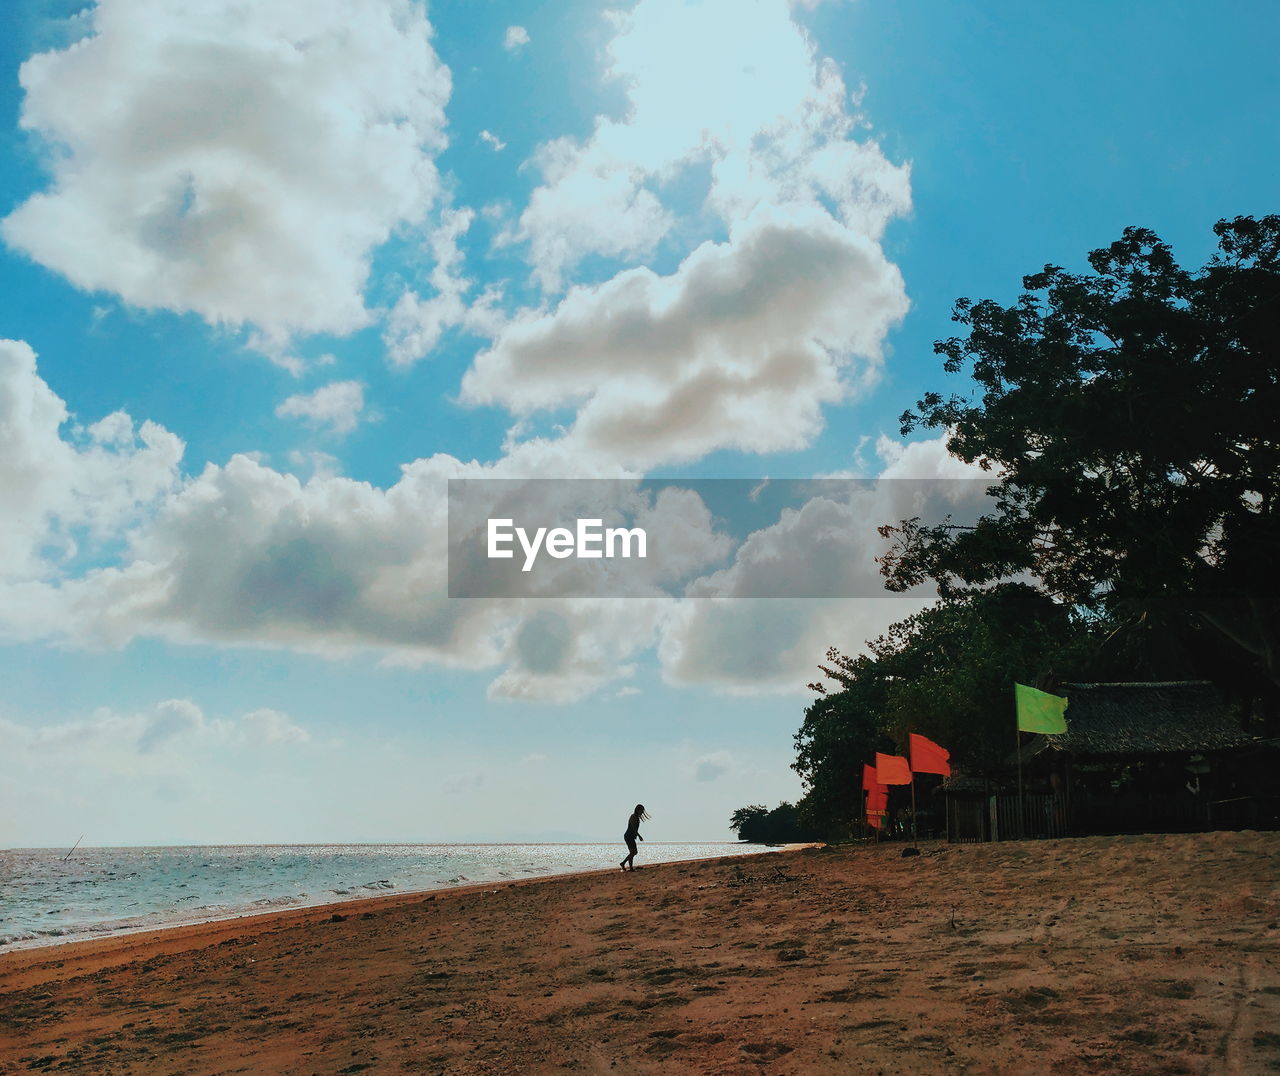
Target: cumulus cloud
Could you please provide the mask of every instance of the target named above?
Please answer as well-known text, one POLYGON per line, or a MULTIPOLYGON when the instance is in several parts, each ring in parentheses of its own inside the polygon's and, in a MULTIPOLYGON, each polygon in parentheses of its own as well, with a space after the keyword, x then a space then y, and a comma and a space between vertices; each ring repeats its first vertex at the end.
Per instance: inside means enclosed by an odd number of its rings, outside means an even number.
POLYGON ((63 402, 38 375, 35 352, 24 341, 0 340, 0 547, 0 582, 50 578, 94 541, 111 539, 175 486, 184 446, 180 439, 149 420, 136 427, 129 415, 118 411, 85 428, 74 426, 63 433, 71 418, 63 402))
MULTIPOLYGON (((653 642, 661 609, 643 602, 559 602, 498 598, 488 601, 453 601, 448 598, 445 550, 448 478, 492 475, 494 469, 441 456, 407 465, 399 482, 385 490, 344 478, 318 477, 304 483, 242 455, 222 467, 212 465, 170 497, 146 524, 135 529, 121 565, 101 568, 41 592, 60 614, 57 624, 27 624, 28 634, 57 634, 91 645, 121 645, 139 636, 291 648, 327 654, 375 650, 391 663, 503 668, 491 689, 492 697, 565 700, 581 697, 628 672, 627 658, 653 642)), ((502 464, 500 473, 563 467, 557 456, 531 450, 502 464)))
MULTIPOLYGON (((4 565, 11 574, 0 597, 5 629, 24 638, 55 637, 83 644, 117 646, 142 636, 220 644, 288 647, 328 655, 372 650, 389 663, 496 669, 491 699, 572 702, 634 675, 638 656, 656 647, 667 680, 742 692, 802 690, 827 645, 855 648, 922 603, 890 598, 855 601, 668 600, 653 580, 653 596, 627 600, 553 599, 521 593, 467 601, 449 599, 445 543, 450 478, 524 479, 581 473, 585 461, 563 441, 531 441, 492 464, 466 463, 443 454, 409 464, 389 489, 321 473, 304 483, 245 455, 176 483, 181 443, 156 427, 141 447, 128 417, 114 414, 90 427, 83 448, 60 436, 66 408, 37 376, 29 347, 12 343, 0 349, 0 436, 7 438, 0 476, 28 498, 0 523, 0 537, 19 554, 4 565), (108 528, 112 544, 110 561, 57 572, 47 550, 61 518, 108 528)), ((595 476, 613 481, 582 486, 616 488, 615 504, 675 544, 671 558, 651 571, 693 576, 688 593, 726 595, 797 586, 830 590, 878 583, 872 550, 849 543, 857 528, 919 513, 918 483, 880 483, 865 501, 815 496, 747 538, 725 568, 703 575, 732 552, 706 505, 689 490, 644 494, 637 477, 597 459, 595 476), (815 578, 774 579, 782 562, 801 565, 815 578)), ((224 728, 177 701, 131 723, 129 736, 147 752, 224 728)), ((881 442, 887 473, 945 476, 952 466, 940 440, 906 446, 881 442)), ((235 724, 235 736, 252 743, 300 743, 305 737, 274 711, 255 711, 235 724)), ((539 484, 519 480, 526 510, 536 511, 539 484)), ((965 483, 931 483, 943 491, 965 483)))
POLYGON ((294 722, 284 713, 268 708, 262 708, 243 714, 240 719, 240 730, 247 742, 258 745, 268 746, 309 743, 311 739, 310 733, 294 722))
POLYGON ((204 716, 200 708, 190 701, 174 699, 160 703, 151 714, 145 716, 143 727, 136 740, 137 748, 140 752, 148 753, 181 736, 199 731, 205 726, 204 716))
POLYGON ((876 557, 884 550, 868 537, 877 525, 914 517, 970 519, 982 512, 990 476, 948 455, 943 437, 906 445, 881 437, 877 450, 885 464, 878 482, 852 487, 843 499, 819 494, 797 509, 784 511, 777 522, 750 535, 738 549, 732 564, 689 585, 689 593, 702 599, 680 603, 662 623, 658 652, 665 679, 674 684, 712 684, 729 693, 798 692, 813 678, 815 666, 830 645, 855 654, 894 623, 934 603, 937 593, 927 585, 902 595, 885 592, 876 557), (818 599, 754 599, 738 594, 824 593, 857 597, 818 599))
POLYGON ((880 245, 887 222, 911 209, 909 168, 890 162, 867 132, 835 65, 823 60, 784 4, 712 0, 642 0, 627 12, 613 12, 606 77, 624 85, 627 105, 619 116, 599 116, 588 139, 558 138, 539 147, 531 160, 543 179, 501 242, 524 244, 534 277, 548 297, 559 292, 581 261, 591 255, 631 263, 657 251, 685 254, 677 269, 664 275, 645 267, 622 268, 602 283, 571 287, 559 302, 519 312, 502 324, 463 380, 463 400, 504 407, 521 419, 538 410, 576 409, 564 437, 577 451, 642 471, 724 450, 763 453, 803 448, 821 431, 823 408, 873 384, 880 372, 884 339, 908 309, 903 279, 880 245))
POLYGON ((506 148, 507 144, 496 135, 484 128, 479 135, 479 139, 496 152, 499 152, 506 148))
POLYGON ((309 394, 297 394, 287 398, 275 410, 276 416, 301 418, 315 426, 327 426, 334 434, 345 434, 355 429, 364 406, 364 388, 359 381, 341 381, 322 386, 309 394))
POLYGON ((519 315, 475 361, 463 382, 463 398, 472 403, 498 403, 518 414, 573 404, 579 409, 566 439, 580 452, 640 470, 726 448, 761 453, 802 447, 821 430, 821 408, 874 379, 881 362, 881 339, 907 311, 901 276, 877 245, 816 210, 781 213, 762 209, 732 229, 728 242, 701 245, 668 277, 642 267, 622 273, 602 285, 574 288, 553 312, 519 315))
POLYGON ((43 140, 52 181, 6 217, 1 228, 7 243, 86 290, 112 292, 134 307, 194 312, 212 323, 256 327, 260 346, 288 358, 286 340, 292 333, 349 333, 371 319, 362 299, 371 253, 397 226, 421 222, 440 190, 434 158, 442 149, 451 75, 430 47, 430 28, 420 8, 406 0, 356 0, 340 5, 287 0, 265 4, 101 0, 90 14, 87 36, 67 48, 34 56, 21 66, 22 126, 43 140))
MULTIPOLYGON (((537 642, 547 604, 502 600, 466 602, 448 600, 445 558, 448 479, 458 477, 531 477, 591 472, 556 443, 530 443, 492 465, 465 463, 444 455, 406 465, 399 481, 387 490, 321 472, 305 483, 245 455, 181 481, 176 472, 183 445, 160 428, 144 424, 140 445, 127 416, 113 415, 79 435, 84 447, 61 431, 67 408, 36 374, 34 353, 23 343, 0 346, 0 492, 12 493, 0 532, 6 554, 0 599, 0 629, 16 639, 60 638, 91 646, 118 646, 140 636, 292 648, 324 653, 374 649, 390 662, 507 668, 495 696, 577 698, 624 672, 625 657, 653 640, 657 613, 636 616, 638 606, 614 602, 598 608, 563 606, 565 646, 537 642), (70 553, 50 549, 56 539, 87 533, 101 527, 111 546, 98 562, 69 564, 70 553)), ((600 463, 595 476, 617 478, 621 473, 600 463)))
POLYGON ((729 772, 734 766, 732 757, 727 751, 719 751, 700 757, 694 761, 694 777, 697 782, 708 782, 713 781, 729 772))
POLYGON ((509 51, 516 51, 529 43, 530 37, 524 26, 512 25, 507 28, 504 38, 504 48, 509 51))
POLYGON ((41 726, 0 720, 0 743, 11 749, 31 752, 100 754, 109 753, 122 757, 146 756, 196 747, 264 748, 309 743, 310 734, 285 714, 271 709, 254 710, 235 718, 211 718, 191 699, 167 699, 143 711, 120 713, 104 706, 86 718, 41 726))
POLYGON ((704 208, 731 223, 761 204, 828 207, 843 224, 876 239, 888 221, 910 206, 908 169, 890 164, 873 141, 854 139, 862 120, 849 109, 850 97, 834 65, 817 57, 813 44, 781 4, 733 1, 643 0, 629 11, 609 14, 616 32, 608 47, 607 78, 625 84, 628 106, 622 117, 600 116, 588 140, 559 139, 541 148, 535 159, 545 180, 530 199, 512 239, 528 243, 535 274, 547 290, 556 288, 563 273, 586 255, 628 256, 646 253, 671 230, 677 218, 661 200, 663 185, 694 165, 710 170, 704 208))
POLYGON ((463 272, 464 257, 459 243, 474 221, 474 211, 450 209, 442 213, 439 227, 433 232, 427 247, 432 265, 428 280, 435 293, 424 300, 414 289, 406 289, 389 314, 383 336, 389 359, 394 366, 406 366, 430 355, 447 329, 459 326, 470 332, 488 335, 495 331, 502 318, 497 308, 501 297, 501 286, 491 284, 472 302, 465 298, 475 285, 463 272))

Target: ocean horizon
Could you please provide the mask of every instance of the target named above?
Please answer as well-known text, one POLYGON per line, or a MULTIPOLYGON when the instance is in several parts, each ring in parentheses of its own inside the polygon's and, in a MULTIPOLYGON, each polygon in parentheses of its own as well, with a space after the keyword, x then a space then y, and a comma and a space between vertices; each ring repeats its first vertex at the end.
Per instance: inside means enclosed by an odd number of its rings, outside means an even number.
MULTIPOLYGON (((382 894, 428 892, 466 886, 616 868, 626 850, 621 842, 375 843, 79 847, 68 857, 67 847, 0 849, 0 953, 46 945, 360 899, 382 894)), ((769 846, 726 841, 648 842, 641 845, 638 865, 769 851, 769 846)))

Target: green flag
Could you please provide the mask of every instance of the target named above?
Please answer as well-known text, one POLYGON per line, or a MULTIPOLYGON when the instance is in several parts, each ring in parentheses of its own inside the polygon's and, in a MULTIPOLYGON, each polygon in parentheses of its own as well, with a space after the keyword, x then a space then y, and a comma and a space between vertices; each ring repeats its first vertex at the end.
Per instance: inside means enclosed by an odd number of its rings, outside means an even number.
POLYGON ((1015 696, 1017 715, 1017 727, 1019 731, 1046 734, 1060 734, 1068 731, 1064 715, 1069 700, 1015 682, 1015 696))

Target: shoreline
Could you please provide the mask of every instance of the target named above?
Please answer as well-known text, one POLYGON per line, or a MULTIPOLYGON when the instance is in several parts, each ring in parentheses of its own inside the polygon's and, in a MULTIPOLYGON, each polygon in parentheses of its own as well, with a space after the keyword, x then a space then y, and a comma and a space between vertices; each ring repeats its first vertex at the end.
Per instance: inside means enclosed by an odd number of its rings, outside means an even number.
POLYGON ((1100 837, 977 845, 920 842, 921 856, 902 858, 899 845, 794 848, 784 855, 750 854, 478 885, 422 894, 384 894, 322 907, 281 910, 214 923, 17 952, 0 957, 0 1074, 37 1071, 210 1074, 237 1071, 444 1073, 685 1073, 1008 1072, 1082 1075, 1100 1072, 1238 1073, 1280 1068, 1280 833, 1225 833, 1100 837))
MULTIPOLYGON (((481 882, 472 882, 365 895, 356 895, 289 906, 237 911, 229 914, 162 924, 105 929, 99 934, 92 925, 77 933, 17 940, 0 946, 0 976, 7 956, 93 945, 143 936, 162 936, 178 931, 199 932, 200 928, 317 913, 320 921, 346 907, 362 913, 372 906, 411 901, 427 895, 464 894, 556 879, 622 873, 615 868, 585 869, 481 882)), ((646 864, 638 870, 651 870, 658 867, 795 851, 814 846, 811 842, 781 845, 751 846, 765 850, 728 852, 723 856, 710 856, 646 864)), ((647 842, 655 845, 717 842, 647 842)), ((600 842, 556 842, 589 846, 600 842)), ((725 847, 740 848, 749 842, 736 842, 725 847)), ((521 847, 516 843, 498 847, 521 847)))

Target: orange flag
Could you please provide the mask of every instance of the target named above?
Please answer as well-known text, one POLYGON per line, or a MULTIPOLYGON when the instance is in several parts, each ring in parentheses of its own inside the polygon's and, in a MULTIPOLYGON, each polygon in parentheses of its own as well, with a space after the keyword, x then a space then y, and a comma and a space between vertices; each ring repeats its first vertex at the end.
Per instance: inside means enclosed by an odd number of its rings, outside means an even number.
POLYGON ((911 733, 909 739, 911 770, 917 773, 932 773, 947 776, 951 776, 951 768, 949 762, 950 755, 948 751, 924 736, 911 733))
POLYGON ((867 794, 866 807, 866 822, 873 827, 880 828, 886 811, 888 800, 887 788, 883 786, 870 788, 867 794))
POLYGON ((910 768, 906 757, 886 755, 876 752, 876 770, 878 782, 884 785, 896 785, 909 784, 913 781, 910 768))
POLYGON ((887 788, 877 780, 876 771, 875 767, 865 763, 863 767, 862 786, 863 790, 869 792, 887 792, 887 788))

